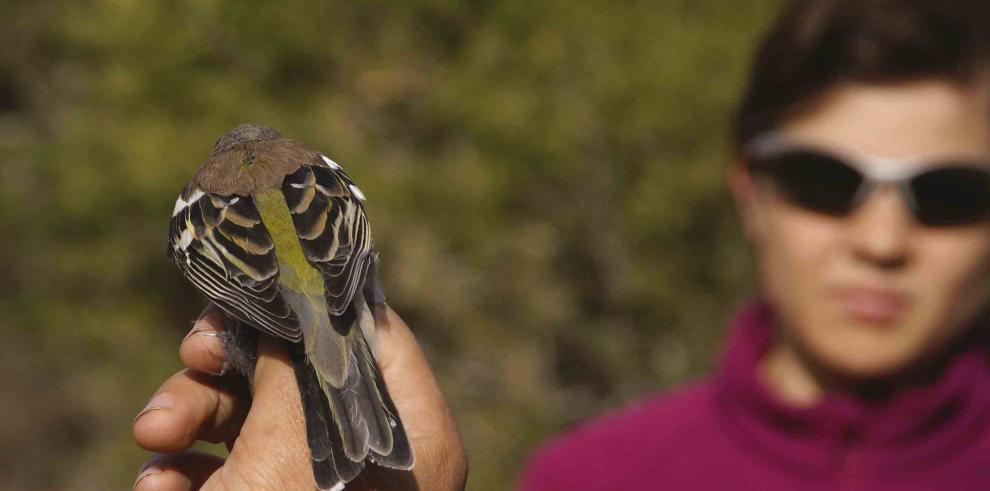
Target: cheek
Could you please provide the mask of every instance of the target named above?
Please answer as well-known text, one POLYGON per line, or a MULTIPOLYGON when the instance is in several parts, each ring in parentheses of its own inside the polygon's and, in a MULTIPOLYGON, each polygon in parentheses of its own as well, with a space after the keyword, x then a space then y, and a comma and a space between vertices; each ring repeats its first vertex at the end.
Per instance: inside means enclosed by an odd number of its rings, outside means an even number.
POLYGON ((755 245, 764 290, 778 308, 784 308, 790 316, 796 315, 798 308, 805 309, 816 304, 813 296, 821 290, 823 279, 827 277, 829 265, 834 263, 837 258, 841 231, 834 219, 808 213, 782 205, 766 206, 764 234, 755 245))
POLYGON ((754 244, 762 291, 774 308, 779 320, 778 327, 784 330, 785 337, 802 347, 802 351, 828 364, 835 365, 838 357, 849 350, 849 336, 841 331, 823 299, 826 280, 841 258, 841 229, 834 219, 808 213, 782 205, 765 208, 763 234, 754 244))
POLYGON ((914 285, 919 299, 918 312, 919 321, 929 325, 918 328, 954 332, 965 326, 986 302, 990 290, 990 231, 978 227, 969 229, 921 231, 917 232, 914 285))

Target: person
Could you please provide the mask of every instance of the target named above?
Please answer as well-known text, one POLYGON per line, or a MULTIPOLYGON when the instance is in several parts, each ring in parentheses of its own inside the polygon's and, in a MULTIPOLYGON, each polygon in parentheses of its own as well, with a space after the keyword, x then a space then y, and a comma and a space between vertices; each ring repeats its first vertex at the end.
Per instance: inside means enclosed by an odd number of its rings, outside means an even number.
MULTIPOLYGON (((582 424, 535 450, 518 482, 522 491, 577 489, 897 490, 990 488, 990 370, 985 322, 990 305, 990 37, 985 8, 975 1, 891 0, 792 0, 763 40, 737 114, 733 134, 734 158, 726 177, 754 255, 758 295, 733 318, 720 366, 709 375, 582 424)), ((223 325, 219 314, 210 312, 194 326, 179 352, 189 369, 170 379, 135 422, 135 437, 152 451, 180 453, 154 457, 139 478, 136 489, 310 489, 301 414, 283 353, 262 343, 253 403, 245 388, 204 375, 221 367, 219 341, 212 334, 223 325), (230 442, 238 439, 227 461, 187 451, 194 439, 230 442)), ((463 489, 468 463, 454 421, 409 331, 394 314, 383 328, 382 370, 414 442, 418 462, 413 482, 385 482, 390 476, 369 475, 368 489, 463 489)))
POLYGON ((990 75, 985 4, 964 1, 888 0, 799 0, 790 3, 762 43, 732 131, 736 158, 726 177, 754 255, 759 297, 741 308, 732 324, 721 362, 714 374, 580 427, 542 447, 529 462, 521 484, 522 491, 578 489, 873 490, 990 489, 990 376, 985 351, 986 313, 990 292, 990 75))

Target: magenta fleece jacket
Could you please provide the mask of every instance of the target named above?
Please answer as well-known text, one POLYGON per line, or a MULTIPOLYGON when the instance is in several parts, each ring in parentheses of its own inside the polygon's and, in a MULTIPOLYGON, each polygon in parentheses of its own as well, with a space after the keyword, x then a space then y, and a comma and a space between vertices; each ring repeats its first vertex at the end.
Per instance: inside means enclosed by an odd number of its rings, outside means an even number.
POLYGON ((756 376, 754 367, 770 345, 773 334, 773 314, 765 303, 755 301, 742 308, 733 321, 721 364, 712 376, 597 419, 551 441, 534 454, 520 480, 520 491, 600 490, 836 490, 851 491, 990 490, 990 370, 982 343, 984 327, 973 329, 949 359, 944 370, 931 385, 907 389, 881 401, 868 402, 843 394, 830 394, 814 407, 796 408, 780 402, 756 376))

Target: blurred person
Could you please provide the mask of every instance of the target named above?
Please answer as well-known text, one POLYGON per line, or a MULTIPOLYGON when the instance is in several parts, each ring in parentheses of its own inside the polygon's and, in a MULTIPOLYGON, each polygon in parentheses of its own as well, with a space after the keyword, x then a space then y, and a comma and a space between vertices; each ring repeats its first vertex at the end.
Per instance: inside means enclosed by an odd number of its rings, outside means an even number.
POLYGON ((763 42, 735 121, 733 138, 736 160, 726 178, 755 257, 759 297, 741 309, 733 321, 720 365, 711 376, 589 423, 546 445, 531 459, 521 485, 523 491, 578 489, 739 489, 768 490, 897 489, 990 489, 990 372, 984 350, 990 273, 990 80, 985 3, 961 1, 808 0, 791 2, 763 42))
MULTIPOLYGON (((986 357, 985 321, 990 295, 990 68, 984 8, 976 1, 800 0, 789 3, 762 43, 734 125, 735 160, 726 178, 754 253, 759 294, 733 318, 720 366, 709 376, 581 425, 538 449, 519 480, 522 491, 577 489, 990 489, 990 371, 986 357)), ((285 354, 263 342, 253 396, 237 379, 211 377, 224 366, 216 332, 223 329, 221 314, 209 310, 183 342, 179 353, 189 369, 168 380, 135 422, 135 435, 141 446, 160 453, 142 470, 135 489, 312 489, 299 399, 285 354), (227 461, 187 450, 196 439, 236 443, 227 461)), ((359 489, 463 490, 468 463, 451 414, 409 329, 392 313, 380 339, 381 367, 417 452, 415 482, 390 482, 388 474, 370 475, 359 489)))

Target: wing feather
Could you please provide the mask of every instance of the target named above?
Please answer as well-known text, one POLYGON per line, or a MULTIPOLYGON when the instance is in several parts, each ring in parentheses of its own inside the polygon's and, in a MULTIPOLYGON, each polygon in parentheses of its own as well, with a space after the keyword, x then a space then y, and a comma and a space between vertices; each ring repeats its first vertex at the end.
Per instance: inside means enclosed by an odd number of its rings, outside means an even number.
POLYGON ((321 272, 324 281, 325 295, 330 313, 343 319, 334 325, 346 331, 351 325, 350 319, 353 315, 352 301, 363 282, 369 267, 373 248, 368 220, 363 208, 363 197, 346 174, 337 166, 332 166, 323 162, 304 165, 283 180, 282 188, 303 250, 308 261, 321 272))
POLYGON ((170 224, 169 255, 183 274, 204 294, 229 314, 271 335, 296 342, 300 341, 302 336, 298 318, 281 294, 278 278, 278 268, 272 239, 250 197, 236 196, 226 197, 188 189, 179 196, 170 224))

